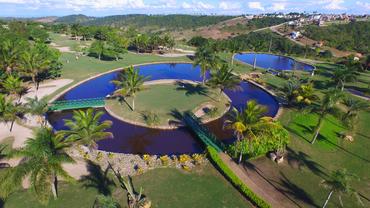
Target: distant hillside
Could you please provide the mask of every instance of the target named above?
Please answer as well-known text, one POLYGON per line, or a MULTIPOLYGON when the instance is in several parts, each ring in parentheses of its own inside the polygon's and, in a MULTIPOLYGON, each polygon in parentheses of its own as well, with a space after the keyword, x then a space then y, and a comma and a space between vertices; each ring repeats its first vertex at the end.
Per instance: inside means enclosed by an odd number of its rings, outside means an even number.
POLYGON ((57 18, 54 22, 60 23, 71 24, 77 23, 81 24, 85 23, 89 21, 92 21, 97 18, 93 17, 91 17, 80 14, 78 15, 70 15, 57 18))
POLYGON ((235 18, 235 16, 218 16, 182 15, 178 14, 174 15, 151 15, 134 14, 130 15, 121 15, 109 16, 97 18, 88 17, 83 15, 73 15, 59 18, 55 22, 64 23, 80 23, 84 25, 100 25, 120 27, 135 26, 133 27, 141 28, 146 27, 156 29, 184 29, 195 28, 208 25, 216 24, 223 21, 230 19, 235 18))
POLYGON ((358 22, 354 22, 347 24, 334 24, 324 27, 313 26, 313 25, 305 27, 303 33, 308 37, 314 40, 319 41, 324 41, 326 45, 331 46, 329 47, 334 47, 340 50, 355 51, 365 53, 370 53, 370 21, 358 22))

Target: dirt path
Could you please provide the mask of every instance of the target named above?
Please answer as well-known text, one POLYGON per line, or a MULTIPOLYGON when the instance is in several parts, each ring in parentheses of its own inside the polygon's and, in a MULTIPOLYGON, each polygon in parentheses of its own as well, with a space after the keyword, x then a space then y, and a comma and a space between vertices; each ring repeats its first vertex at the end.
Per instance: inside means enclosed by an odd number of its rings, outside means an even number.
POLYGON ((278 190, 271 184, 269 183, 262 177, 253 169, 240 165, 236 164, 228 155, 224 153, 220 153, 220 157, 239 178, 255 193, 262 198, 268 202, 272 207, 281 208, 287 208, 300 207, 289 198, 278 190))

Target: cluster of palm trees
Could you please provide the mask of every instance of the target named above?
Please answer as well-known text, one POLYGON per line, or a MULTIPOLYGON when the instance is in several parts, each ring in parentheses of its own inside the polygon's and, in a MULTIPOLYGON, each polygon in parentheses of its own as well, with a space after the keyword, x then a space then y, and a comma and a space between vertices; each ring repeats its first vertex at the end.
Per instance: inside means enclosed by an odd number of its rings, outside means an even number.
POLYGON ((232 129, 237 140, 232 147, 235 156, 239 153, 239 163, 242 161, 243 155, 247 155, 254 156, 272 151, 282 152, 289 141, 289 134, 281 125, 270 117, 264 116, 267 111, 266 107, 258 104, 255 100, 247 101, 245 108, 238 110, 234 107, 227 117, 230 117, 226 120, 224 125, 226 129, 232 129))
POLYGON ((0 172, 0 197, 5 198, 18 189, 21 185, 23 180, 27 178, 30 182, 31 188, 37 199, 42 203, 46 204, 51 196, 57 199, 57 183, 60 178, 66 181, 73 181, 73 178, 64 170, 62 165, 66 163, 74 163, 73 158, 68 154, 68 150, 75 145, 84 145, 90 148, 97 148, 96 142, 100 140, 112 137, 112 134, 105 131, 111 127, 111 121, 100 121, 103 114, 102 112, 95 112, 92 108, 85 111, 80 110, 73 113, 72 119, 66 120, 65 123, 69 130, 58 131, 56 132, 49 127, 43 126, 35 130, 34 136, 26 141, 25 146, 19 149, 12 150, 5 158, 21 158, 18 166, 6 168, 0 172))

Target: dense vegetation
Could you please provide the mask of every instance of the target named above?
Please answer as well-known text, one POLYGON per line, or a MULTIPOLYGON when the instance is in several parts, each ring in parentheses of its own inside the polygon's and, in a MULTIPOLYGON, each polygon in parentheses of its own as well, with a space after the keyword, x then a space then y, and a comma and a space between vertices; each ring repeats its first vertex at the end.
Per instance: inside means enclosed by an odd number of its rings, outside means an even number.
POLYGON ((207 39, 200 37, 195 37, 189 40, 188 44, 194 46, 199 46, 210 45, 217 51, 231 51, 236 52, 247 51, 268 52, 284 54, 288 54, 312 56, 321 56, 325 53, 318 53, 314 50, 310 48, 301 46, 285 38, 273 33, 269 31, 262 31, 260 32, 254 32, 247 34, 241 35, 230 39, 224 40, 219 40, 207 39))
POLYGON ((313 39, 319 41, 324 40, 325 44, 336 48, 340 50, 347 50, 356 51, 364 53, 370 53, 369 39, 370 41, 370 21, 362 21, 360 22, 352 22, 348 24, 333 24, 329 26, 325 27, 320 27, 311 25, 304 28, 304 34, 313 39))
POLYGON ((147 27, 154 27, 172 29, 186 29, 215 24, 219 22, 234 18, 234 16, 225 16, 187 15, 176 15, 178 14, 170 15, 144 15, 138 14, 136 15, 120 15, 110 16, 98 18, 91 18, 81 15, 77 15, 62 17, 56 20, 56 22, 61 23, 81 23, 85 25, 93 25, 122 27, 133 26, 138 28, 147 27))

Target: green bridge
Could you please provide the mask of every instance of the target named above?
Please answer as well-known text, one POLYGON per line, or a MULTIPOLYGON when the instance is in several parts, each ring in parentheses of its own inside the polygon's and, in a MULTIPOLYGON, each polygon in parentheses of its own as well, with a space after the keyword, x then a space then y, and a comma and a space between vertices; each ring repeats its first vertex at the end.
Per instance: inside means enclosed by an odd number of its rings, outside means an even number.
POLYGON ((49 106, 49 111, 58 111, 69 110, 85 108, 95 108, 104 107, 105 103, 105 98, 91 98, 89 99, 67 100, 59 101, 52 102, 49 106))
POLYGON ((208 129, 203 125, 201 123, 199 119, 192 113, 189 113, 189 112, 184 114, 183 119, 185 123, 192 132, 206 145, 212 146, 214 148, 219 152, 221 152, 225 149, 225 145, 220 141, 216 138, 216 136, 211 133, 209 129, 208 129))

